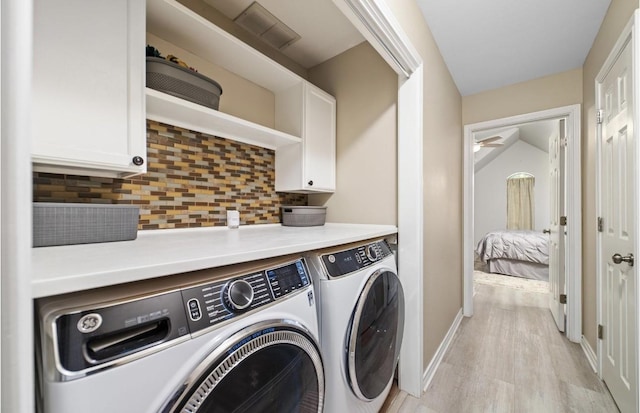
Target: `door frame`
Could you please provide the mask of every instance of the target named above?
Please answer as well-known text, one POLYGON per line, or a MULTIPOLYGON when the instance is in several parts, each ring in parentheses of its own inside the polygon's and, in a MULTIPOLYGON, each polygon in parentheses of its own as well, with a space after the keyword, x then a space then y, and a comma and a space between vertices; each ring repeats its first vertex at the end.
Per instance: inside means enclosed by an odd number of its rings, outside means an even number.
POLYGON ((398 178, 398 229, 401 239, 398 245, 397 265, 405 294, 405 309, 404 332, 398 367, 398 387, 415 397, 421 397, 423 389, 424 358, 423 351, 423 325, 423 254, 424 250, 423 207, 423 86, 424 66, 422 58, 384 0, 332 0, 335 4, 398 76, 397 142, 398 178))
POLYGON ((32 177, 30 149, 31 136, 32 34, 33 0, 1 0, 0 31, 1 49, 0 60, 0 76, 2 85, 0 100, 0 222, 2 229, 0 233, 0 259, 1 263, 0 308, 2 332, 0 339, 0 366, 2 381, 0 411, 29 412, 35 411, 35 373, 33 352, 24 349, 32 349, 34 344, 33 321, 33 303, 31 286, 32 204, 32 177))
POLYGON ((473 134, 485 130, 513 126, 525 123, 563 118, 567 119, 566 199, 565 207, 570 230, 566 238, 565 257, 566 291, 567 297, 566 312, 567 322, 566 335, 570 341, 580 343, 582 336, 582 214, 581 191, 581 106, 577 104, 471 124, 464 125, 464 147, 463 196, 464 219, 463 228, 464 241, 463 246, 464 298, 463 314, 468 317, 473 315, 474 233, 474 171, 473 134))
MULTIPOLYGON (((596 107, 601 98, 600 85, 622 51, 627 42, 631 42, 632 54, 633 108, 633 123, 636 130, 640 124, 640 92, 638 85, 640 78, 638 59, 640 58, 640 43, 637 38, 636 28, 640 25, 640 12, 637 8, 633 15, 623 30, 597 75, 595 79, 595 97, 596 111, 600 108, 596 107)), ((602 324, 603 293, 601 268, 602 236, 600 232, 596 232, 596 318, 598 325, 602 324)), ((596 200, 596 216, 601 216, 602 206, 600 202, 602 165, 600 160, 602 149, 601 145, 602 129, 601 124, 596 124, 596 200)), ((638 209, 640 205, 640 179, 635 178, 635 196, 633 200, 633 211, 635 211, 635 245, 633 253, 636 257, 640 256, 639 236, 640 224, 638 209)), ((640 325, 640 317, 636 311, 635 325, 636 353, 636 379, 640 381, 640 349, 639 345, 640 325)), ((602 340, 597 338, 597 374, 602 379, 602 362, 603 358, 602 349, 602 340)), ((638 166, 640 162, 640 144, 638 140, 638 132, 635 131, 635 152, 636 176, 638 166)), ((640 283, 637 279, 635 284, 636 306, 640 297, 640 283)), ((640 394, 636 388, 636 412, 640 406, 640 394)), ((637 268, 634 274, 638 274, 637 268)))

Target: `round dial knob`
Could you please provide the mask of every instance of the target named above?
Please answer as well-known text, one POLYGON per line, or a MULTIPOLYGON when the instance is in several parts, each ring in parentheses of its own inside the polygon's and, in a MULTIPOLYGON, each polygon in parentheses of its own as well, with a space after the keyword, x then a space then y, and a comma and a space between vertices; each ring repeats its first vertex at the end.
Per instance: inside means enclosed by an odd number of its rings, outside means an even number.
POLYGON ((243 280, 235 280, 229 284, 226 293, 227 299, 230 306, 232 310, 243 310, 249 307, 253 301, 254 295, 253 290, 251 286, 247 281, 243 280))
POLYGON ((366 253, 370 261, 375 261, 379 258, 378 255, 378 254, 373 245, 367 246, 366 253))

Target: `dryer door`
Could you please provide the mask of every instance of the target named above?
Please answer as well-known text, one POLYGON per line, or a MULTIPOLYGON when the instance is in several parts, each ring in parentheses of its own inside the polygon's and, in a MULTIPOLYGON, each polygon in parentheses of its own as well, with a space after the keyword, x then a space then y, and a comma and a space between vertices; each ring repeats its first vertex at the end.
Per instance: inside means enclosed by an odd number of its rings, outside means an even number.
POLYGON ((374 399, 381 394, 392 379, 398 359, 402 340, 404 321, 404 294, 399 278, 395 273, 387 270, 378 270, 369 278, 361 294, 353 314, 348 339, 348 371, 351 387, 355 395, 362 400, 369 401, 374 399))
POLYGON ((172 400, 167 403, 162 412, 205 413, 249 412, 254 413, 290 412, 317 413, 322 412, 324 396, 324 373, 320 354, 314 341, 300 325, 292 321, 281 320, 277 322, 263 322, 242 330, 228 339, 205 359, 192 374, 172 400))

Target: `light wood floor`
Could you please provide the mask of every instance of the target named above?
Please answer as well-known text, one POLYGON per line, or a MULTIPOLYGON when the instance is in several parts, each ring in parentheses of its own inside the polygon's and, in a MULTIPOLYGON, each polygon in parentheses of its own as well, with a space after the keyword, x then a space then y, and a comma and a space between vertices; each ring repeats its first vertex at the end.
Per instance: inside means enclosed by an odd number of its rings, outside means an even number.
POLYGON ((519 290, 503 286, 480 284, 476 283, 476 293, 474 299, 474 316, 463 320, 443 361, 424 395, 419 399, 408 395, 394 387, 382 410, 386 413, 463 413, 474 412, 545 413, 591 412, 596 413, 618 412, 610 394, 591 368, 579 344, 571 343, 556 328, 547 305, 547 294, 519 290))

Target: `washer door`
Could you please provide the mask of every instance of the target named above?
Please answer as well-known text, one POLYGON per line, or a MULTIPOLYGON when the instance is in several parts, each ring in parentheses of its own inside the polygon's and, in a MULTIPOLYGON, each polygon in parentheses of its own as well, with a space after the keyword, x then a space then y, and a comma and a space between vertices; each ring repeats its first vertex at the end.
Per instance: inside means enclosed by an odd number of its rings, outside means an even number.
POLYGON ((175 397, 168 403, 163 412, 201 413, 286 412, 320 413, 323 407, 324 393, 324 373, 320 354, 316 344, 302 326, 292 321, 281 320, 276 322, 263 322, 244 329, 232 336, 208 356, 196 369, 175 397))
POLYGON ((387 270, 378 270, 371 275, 363 289, 352 317, 351 326, 347 339, 348 351, 348 373, 351 387, 355 395, 362 400, 371 401, 380 395, 392 379, 398 359, 402 340, 404 321, 404 296, 402 287, 399 279, 395 273, 387 270))

